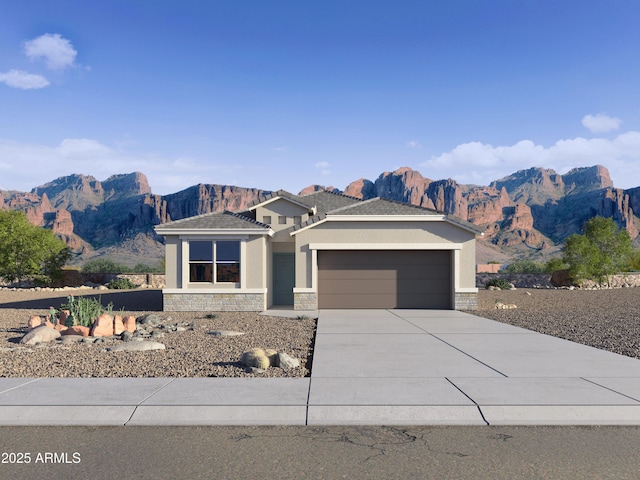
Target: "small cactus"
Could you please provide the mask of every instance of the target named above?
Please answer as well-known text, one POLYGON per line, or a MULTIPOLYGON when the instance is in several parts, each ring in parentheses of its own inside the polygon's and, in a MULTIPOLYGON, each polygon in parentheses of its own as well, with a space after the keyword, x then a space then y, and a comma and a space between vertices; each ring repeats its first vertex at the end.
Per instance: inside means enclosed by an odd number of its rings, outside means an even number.
POLYGON ((275 367, 279 366, 278 353, 276 350, 270 349, 266 349, 265 351, 265 355, 267 356, 269 360, 270 366, 275 367))
POLYGON ((64 324, 67 327, 71 327, 76 326, 76 321, 74 315, 70 314, 66 317, 64 324))
POLYGON ((241 363, 248 367, 253 367, 265 370, 270 367, 270 360, 263 349, 258 348, 254 348, 254 349, 244 352, 241 357, 241 363))

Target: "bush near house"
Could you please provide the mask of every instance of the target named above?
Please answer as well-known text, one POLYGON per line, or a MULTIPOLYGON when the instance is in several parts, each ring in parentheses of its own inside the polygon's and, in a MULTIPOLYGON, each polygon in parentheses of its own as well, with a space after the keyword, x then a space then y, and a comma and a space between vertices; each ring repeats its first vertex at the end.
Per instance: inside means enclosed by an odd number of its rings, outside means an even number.
POLYGON ((601 285, 605 282, 610 286, 610 276, 629 268, 632 261, 632 243, 628 232, 617 225, 613 219, 596 216, 583 225, 583 234, 575 234, 568 237, 565 243, 563 259, 569 266, 569 273, 575 281, 590 280, 596 281, 601 285))
POLYGON ((55 236, 52 231, 31 224, 24 213, 19 211, 0 211, 0 277, 9 282, 21 281, 26 280, 41 284, 49 284, 61 276, 61 269, 70 258, 71 254, 65 242, 55 236))
POLYGON ((494 287, 498 288, 502 290, 509 290, 512 288, 512 284, 506 279, 502 278, 494 278, 496 279, 492 279, 485 283, 485 288, 487 289, 490 287, 494 287))

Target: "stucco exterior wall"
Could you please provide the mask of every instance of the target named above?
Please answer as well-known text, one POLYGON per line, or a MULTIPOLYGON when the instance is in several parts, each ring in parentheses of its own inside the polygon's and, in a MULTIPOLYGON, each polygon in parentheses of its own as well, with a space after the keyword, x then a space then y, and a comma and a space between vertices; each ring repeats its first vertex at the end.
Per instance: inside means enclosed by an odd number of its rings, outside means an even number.
POLYGON ((350 244, 356 246, 371 245, 371 249, 377 249, 379 245, 384 245, 386 249, 393 249, 396 244, 398 249, 402 249, 402 245, 439 249, 448 249, 453 244, 461 245, 458 255, 459 289, 475 289, 475 234, 454 225, 443 222, 427 221, 421 222, 358 222, 328 222, 295 234, 296 244, 296 288, 312 288, 312 255, 308 244, 350 244))
POLYGON ((269 225, 276 232, 292 227, 294 224, 293 217, 298 216, 302 216, 302 221, 306 221, 308 218, 308 210, 287 200, 280 199, 256 208, 256 220, 263 223, 264 223, 264 216, 271 216, 272 221, 269 225), (287 224, 278 224, 278 216, 283 216, 287 217, 287 224))
POLYGON ((267 246, 265 236, 251 237, 247 240, 246 247, 245 271, 246 275, 245 283, 247 288, 265 288, 267 285, 267 265, 266 261, 267 255, 267 246))
POLYGON ((181 243, 177 236, 167 236, 165 244, 165 264, 166 286, 168 288, 178 288, 181 283, 181 243))
MULTIPOLYGON (((266 307, 266 297, 268 265, 267 260, 268 245, 266 237, 262 235, 249 235, 244 241, 244 247, 241 246, 241 270, 241 282, 237 285, 216 285, 209 283, 188 284, 188 273, 181 271, 188 265, 187 250, 182 248, 183 240, 178 236, 166 236, 166 273, 167 283, 163 291, 164 311, 199 311, 203 310, 224 311, 260 311, 266 307)), ((241 240, 239 236, 226 237, 218 235, 203 235, 196 238, 200 240, 241 240)))

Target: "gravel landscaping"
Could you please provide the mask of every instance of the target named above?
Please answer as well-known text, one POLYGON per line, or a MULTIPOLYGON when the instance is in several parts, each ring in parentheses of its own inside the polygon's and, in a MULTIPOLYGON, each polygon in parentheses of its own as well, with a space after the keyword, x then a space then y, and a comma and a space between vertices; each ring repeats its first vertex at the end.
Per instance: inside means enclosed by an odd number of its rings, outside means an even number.
POLYGON ((480 316, 609 351, 635 358, 640 358, 640 288, 622 288, 610 290, 526 289, 495 291, 480 290, 479 309, 474 313, 480 316), (516 305, 517 309, 501 310, 494 308, 497 302, 516 305))
POLYGON ((13 291, 2 289, 0 293, 0 377, 238 377, 249 376, 272 377, 302 377, 310 375, 313 338, 315 334, 315 319, 291 319, 259 315, 255 313, 227 312, 215 313, 215 318, 209 318, 213 312, 161 312, 162 300, 160 290, 110 291, 79 290, 75 291, 13 291), (69 345, 44 344, 34 347, 22 347, 17 344, 27 330, 26 325, 31 315, 46 315, 50 306, 58 307, 66 301, 66 295, 89 295, 100 296, 103 305, 113 302, 113 311, 125 308, 125 313, 139 317, 148 313, 156 313, 163 321, 163 328, 154 328, 158 334, 152 340, 165 344, 166 350, 138 352, 110 352, 106 349, 123 341, 109 338, 100 343, 75 342, 69 345), (242 353, 255 347, 272 349, 285 352, 300 361, 300 367, 287 369, 272 367, 261 373, 249 373, 239 362, 242 353), (241 336, 215 336, 214 331, 227 330, 243 332, 241 336), (185 331, 171 331, 177 323, 185 331))
MULTIPOLYGON (((0 377, 240 377, 244 376, 281 377, 309 377, 316 320, 262 316, 256 313, 224 312, 211 316, 212 312, 161 312, 162 300, 160 290, 110 291, 81 290, 77 291, 15 291, 0 289, 0 377), (147 313, 157 313, 163 321, 153 339, 167 345, 165 350, 141 352, 108 352, 107 348, 123 341, 117 339, 106 339, 104 343, 75 343, 68 345, 41 345, 34 347, 19 347, 18 342, 27 331, 26 324, 31 315, 45 315, 51 306, 57 307, 66 302, 67 295, 100 295, 103 306, 113 301, 114 312, 124 308, 126 313, 139 317, 147 313), (272 367, 261 373, 249 373, 239 362, 242 353, 254 347, 283 351, 300 360, 301 367, 288 369, 272 367), (244 332, 242 336, 215 336, 214 331, 227 330, 244 332), (183 331, 173 331, 177 325, 183 331)), ((612 290, 583 290, 521 289, 510 291, 480 291, 476 315, 640 359, 640 288, 624 288, 612 290), (517 309, 501 310, 494 308, 497 302, 516 305, 517 309)))

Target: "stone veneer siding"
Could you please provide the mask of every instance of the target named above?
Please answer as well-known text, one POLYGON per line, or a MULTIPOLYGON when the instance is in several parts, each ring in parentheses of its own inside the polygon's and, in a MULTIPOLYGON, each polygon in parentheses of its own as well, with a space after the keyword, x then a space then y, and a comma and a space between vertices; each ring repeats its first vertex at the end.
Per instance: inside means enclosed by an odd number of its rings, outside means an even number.
POLYGON ((294 310, 317 310, 318 301, 317 300, 317 293, 312 292, 310 293, 294 293, 294 310))
POLYGON ((478 304, 478 293, 456 293, 454 301, 455 303, 454 310, 477 310, 478 304))
POLYGON ((208 293, 167 293, 163 294, 163 311, 263 311, 265 304, 265 294, 259 293, 208 293))

